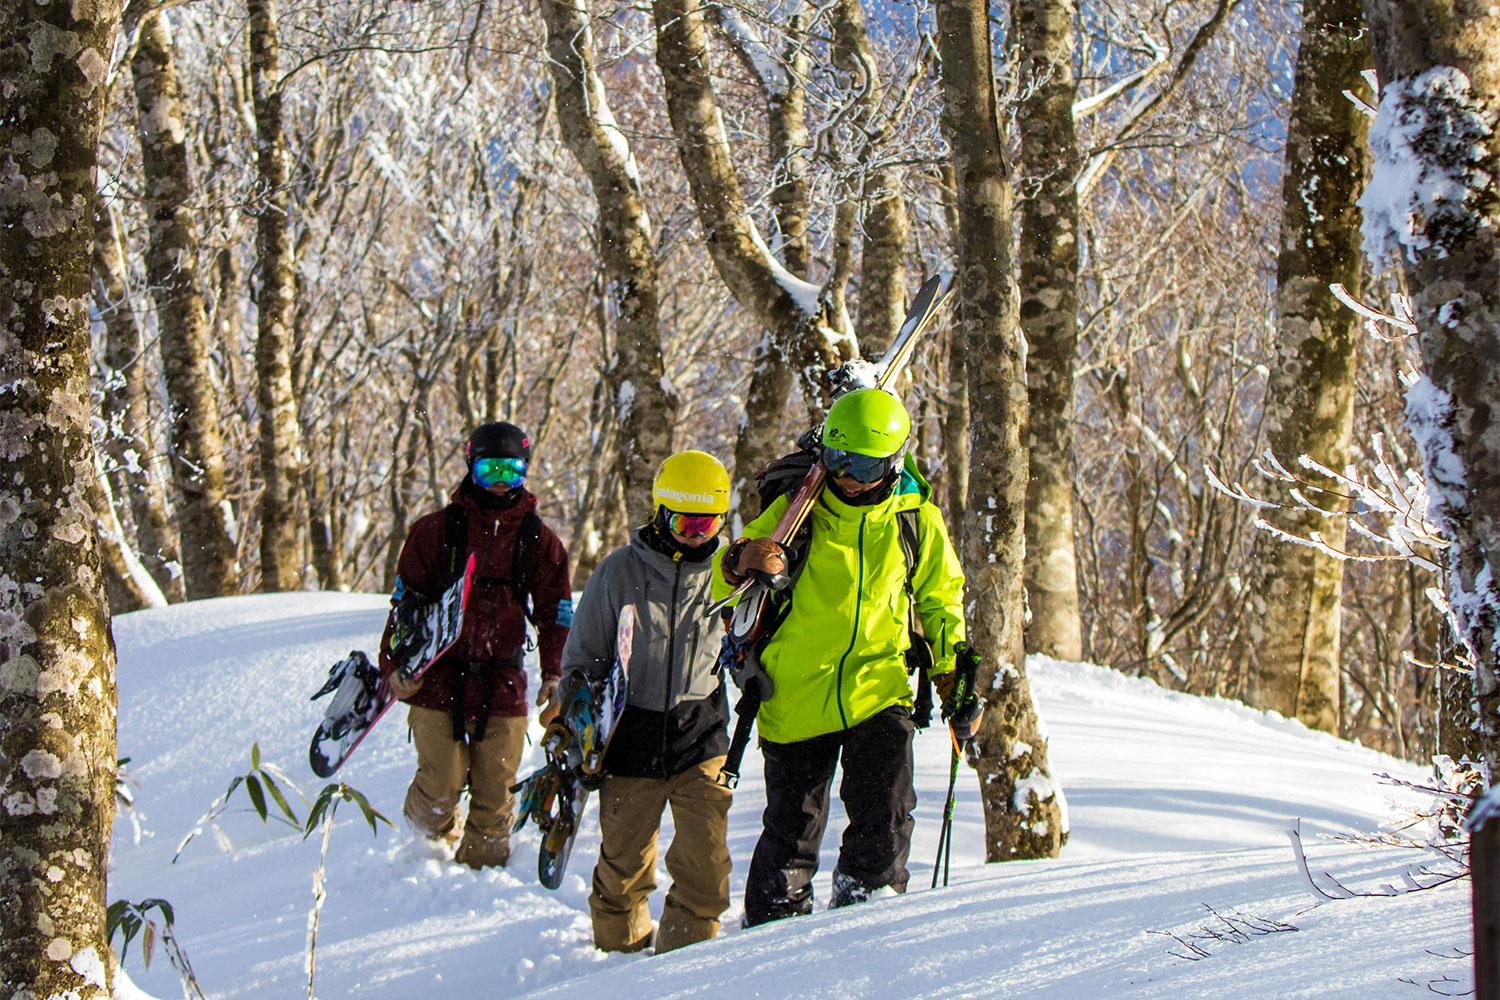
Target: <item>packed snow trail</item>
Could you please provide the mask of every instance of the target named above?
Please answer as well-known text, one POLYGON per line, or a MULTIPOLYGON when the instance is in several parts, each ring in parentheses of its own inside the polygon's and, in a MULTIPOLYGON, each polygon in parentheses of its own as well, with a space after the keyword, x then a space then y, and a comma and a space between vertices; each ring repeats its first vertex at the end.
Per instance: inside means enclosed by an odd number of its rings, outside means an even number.
MULTIPOLYGON (((1284 829, 1297 816, 1314 865, 1365 889, 1396 879, 1408 853, 1365 850, 1322 840, 1319 835, 1377 828, 1408 795, 1374 781, 1374 771, 1421 778, 1420 769, 1230 702, 1174 694, 1098 667, 1035 660, 1030 679, 1051 735, 1052 764, 1067 793, 1073 833, 1059 860, 984 866, 978 792, 967 769, 960 774, 951 887, 929 890, 950 747, 937 729, 917 736, 917 822, 908 895, 746 931, 738 929, 739 900, 764 801, 758 755, 752 745, 729 821, 733 903, 721 938, 664 957, 604 955, 592 949, 586 896, 599 834, 590 806, 567 874, 557 893, 536 885, 536 833, 523 830, 507 870, 472 872, 421 844, 400 826, 400 803, 415 764, 399 709, 372 734, 339 776, 399 825, 373 837, 353 807, 340 810, 333 834, 317 954, 317 994, 398 1000, 436 989, 477 997, 618 995, 748 997, 1213 997, 1419 997, 1428 981, 1447 975, 1469 983, 1468 964, 1442 956, 1468 946, 1467 882, 1395 899, 1356 899, 1319 907, 1294 868, 1284 829), (1188 940, 1216 921, 1204 907, 1299 928, 1206 944, 1198 961, 1166 931, 1188 940)), ((314 794, 322 786, 305 764, 305 743, 322 710, 308 699, 336 659, 377 642, 387 604, 381 596, 317 593, 223 598, 117 617, 120 751, 137 783, 137 815, 117 818, 109 899, 164 896, 176 909, 176 931, 207 993, 214 998, 288 997, 305 993, 304 953, 317 845, 285 826, 263 826, 243 798, 169 865, 177 845, 233 777, 248 770, 251 741, 314 794)), ((179 997, 183 992, 161 954, 143 971, 137 944, 126 961, 129 974, 150 997, 179 997)), ((843 817, 834 809, 816 889, 824 905, 843 817)), ((540 754, 529 745, 520 773, 540 765, 540 754)))

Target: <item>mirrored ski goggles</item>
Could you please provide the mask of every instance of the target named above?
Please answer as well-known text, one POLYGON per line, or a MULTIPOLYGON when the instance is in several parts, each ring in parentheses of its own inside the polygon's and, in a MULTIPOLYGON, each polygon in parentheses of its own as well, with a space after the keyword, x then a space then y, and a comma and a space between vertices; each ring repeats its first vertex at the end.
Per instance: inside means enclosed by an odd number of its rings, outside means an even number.
POLYGON ((683 537, 692 537, 701 536, 710 537, 717 534, 723 526, 724 515, 685 514, 666 511, 666 525, 668 530, 683 537))
POLYGON ((527 464, 525 459, 510 457, 480 458, 473 463, 471 471, 474 483, 485 490, 500 485, 510 488, 519 487, 524 481, 527 464))
POLYGON ((847 477, 862 483, 874 483, 880 481, 901 463, 901 453, 890 456, 872 456, 825 446, 822 450, 822 464, 832 478, 847 477))

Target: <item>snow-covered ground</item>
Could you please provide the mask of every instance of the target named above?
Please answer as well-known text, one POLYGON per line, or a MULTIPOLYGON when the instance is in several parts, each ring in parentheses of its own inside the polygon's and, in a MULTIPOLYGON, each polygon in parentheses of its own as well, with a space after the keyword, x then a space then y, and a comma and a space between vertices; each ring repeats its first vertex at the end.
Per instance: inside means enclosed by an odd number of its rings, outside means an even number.
MULTIPOLYGON (((1420 859, 1412 852, 1352 846, 1324 835, 1380 829, 1416 798, 1375 780, 1377 771, 1421 779, 1420 769, 1232 703, 1173 694, 1091 665, 1033 662, 1032 684, 1051 733, 1051 760, 1066 789, 1073 833, 1059 860, 982 865, 980 806, 972 771, 961 771, 951 885, 930 890, 950 745, 936 729, 918 736, 917 823, 907 895, 743 931, 738 927, 744 870, 758 832, 763 799, 759 759, 752 747, 730 819, 734 901, 719 939, 664 956, 607 956, 592 950, 586 897, 598 840, 592 802, 563 886, 551 893, 535 883, 536 834, 521 832, 509 869, 476 873, 437 856, 399 827, 400 804, 415 760, 397 707, 338 775, 399 824, 373 836, 352 806, 340 811, 333 832, 316 955, 316 990, 322 998, 588 998, 984 998, 1415 998, 1470 989, 1467 881, 1400 897, 1355 898, 1321 905, 1295 868, 1285 828, 1298 817, 1314 872, 1329 872, 1353 888, 1376 891, 1420 859), (1230 934, 1251 924, 1270 933, 1230 934)), ((119 650, 119 750, 137 783, 137 830, 128 814, 116 820, 110 899, 163 897, 174 905, 177 934, 210 998, 274 998, 306 995, 304 953, 318 844, 283 826, 262 826, 238 790, 234 807, 169 863, 178 843, 234 776, 248 770, 251 741, 313 794, 322 786, 306 767, 306 745, 323 707, 308 700, 332 662, 354 648, 374 649, 384 615, 385 599, 369 595, 295 594, 220 599, 125 615, 113 622, 119 650)), ((137 941, 118 997, 179 997, 184 992, 160 952, 145 971, 137 941)), ((818 903, 825 902, 843 816, 837 809, 824 844, 818 903)), ((538 763, 529 746, 522 774, 538 763)))

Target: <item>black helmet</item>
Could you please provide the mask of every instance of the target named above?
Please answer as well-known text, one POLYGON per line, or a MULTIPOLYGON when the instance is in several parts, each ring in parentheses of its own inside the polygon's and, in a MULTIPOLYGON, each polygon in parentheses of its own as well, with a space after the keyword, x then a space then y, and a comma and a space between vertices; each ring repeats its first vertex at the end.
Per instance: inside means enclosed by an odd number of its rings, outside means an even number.
POLYGON ((475 461, 482 458, 521 458, 529 463, 531 456, 531 440, 517 425, 506 422, 491 422, 480 425, 470 435, 466 448, 467 463, 472 466, 475 461))

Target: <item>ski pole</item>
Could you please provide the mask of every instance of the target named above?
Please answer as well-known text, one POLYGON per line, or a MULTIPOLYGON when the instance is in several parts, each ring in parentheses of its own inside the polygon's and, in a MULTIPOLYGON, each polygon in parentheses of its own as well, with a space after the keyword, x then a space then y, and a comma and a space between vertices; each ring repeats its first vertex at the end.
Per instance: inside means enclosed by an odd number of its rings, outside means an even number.
POLYGON ((951 858, 952 822, 955 805, 955 789, 960 755, 958 742, 950 726, 950 737, 952 741, 952 750, 950 766, 950 774, 937 853, 934 864, 932 888, 937 888, 939 866, 941 866, 943 874, 943 886, 948 886, 948 871, 951 858))

